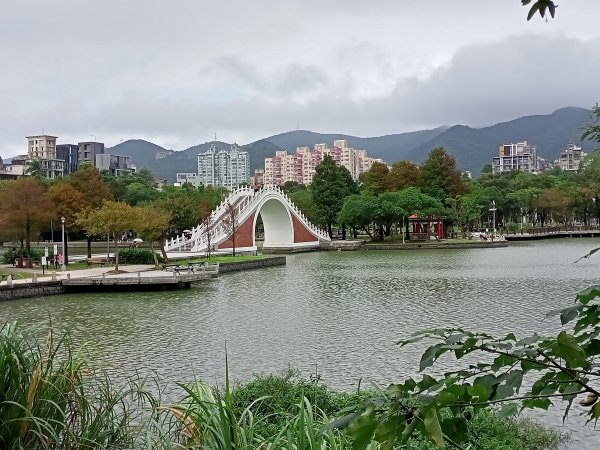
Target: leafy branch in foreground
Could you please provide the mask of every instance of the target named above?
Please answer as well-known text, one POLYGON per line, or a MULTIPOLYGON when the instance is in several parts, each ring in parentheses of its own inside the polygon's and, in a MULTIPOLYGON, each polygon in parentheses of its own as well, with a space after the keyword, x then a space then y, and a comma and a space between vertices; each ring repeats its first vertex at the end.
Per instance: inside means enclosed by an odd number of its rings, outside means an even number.
POLYGON ((594 286, 577 295, 575 305, 564 309, 550 312, 547 316, 560 316, 562 325, 572 324, 571 332, 561 331, 556 337, 543 337, 536 334, 519 340, 512 332, 500 340, 484 333, 473 333, 457 328, 441 328, 421 331, 398 343, 401 347, 426 339, 437 341, 423 353, 420 363, 420 372, 426 371, 444 354, 453 354, 457 361, 475 354, 487 361, 469 364, 467 368, 446 373, 439 379, 425 373, 419 381, 408 379, 401 384, 391 384, 380 398, 370 401, 363 412, 350 415, 333 426, 347 426, 355 439, 354 450, 364 449, 371 439, 378 441, 381 449, 391 449, 399 442, 405 444, 412 435, 421 433, 439 448, 451 447, 460 449, 467 440, 468 420, 481 409, 498 406, 498 416, 510 417, 525 409, 539 408, 546 410, 556 401, 566 402, 563 421, 568 415, 573 402, 579 397, 579 404, 587 410, 587 421, 597 421, 600 416, 600 337, 600 286, 594 286), (526 376, 530 387, 524 388, 523 381, 526 376))

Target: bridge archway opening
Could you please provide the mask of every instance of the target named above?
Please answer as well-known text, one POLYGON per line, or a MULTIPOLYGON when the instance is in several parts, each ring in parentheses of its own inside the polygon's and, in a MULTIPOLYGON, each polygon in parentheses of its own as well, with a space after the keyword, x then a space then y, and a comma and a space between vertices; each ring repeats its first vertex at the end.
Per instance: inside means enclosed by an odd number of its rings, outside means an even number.
POLYGON ((254 221, 254 231, 256 228, 256 221, 259 215, 262 219, 264 230, 264 247, 285 247, 292 246, 294 242, 294 233, 292 220, 288 209, 280 200, 271 198, 265 201, 258 209, 254 221))

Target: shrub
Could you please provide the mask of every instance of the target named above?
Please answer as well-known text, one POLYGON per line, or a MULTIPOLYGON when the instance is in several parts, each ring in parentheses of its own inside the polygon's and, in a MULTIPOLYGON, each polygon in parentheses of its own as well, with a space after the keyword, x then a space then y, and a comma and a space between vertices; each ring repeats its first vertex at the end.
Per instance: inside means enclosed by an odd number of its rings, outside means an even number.
MULTIPOLYGON (((152 251, 147 249, 129 248, 124 249, 119 249, 119 261, 130 264, 154 264, 154 257, 152 251)), ((157 254, 159 262, 163 261, 162 260, 162 256, 157 254)))

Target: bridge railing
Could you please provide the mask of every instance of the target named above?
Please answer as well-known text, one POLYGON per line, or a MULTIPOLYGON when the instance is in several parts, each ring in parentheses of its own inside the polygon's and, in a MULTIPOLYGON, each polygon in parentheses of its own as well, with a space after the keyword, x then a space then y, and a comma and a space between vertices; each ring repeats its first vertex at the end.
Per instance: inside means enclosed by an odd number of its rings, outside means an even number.
MULTIPOLYGON (((211 232, 211 243, 217 244, 228 238, 226 230, 222 223, 227 214, 227 208, 231 205, 236 208, 236 214, 239 222, 243 223, 254 211, 254 207, 268 195, 274 193, 283 198, 286 205, 294 215, 300 220, 302 224, 321 240, 331 240, 326 231, 312 224, 304 214, 279 186, 265 186, 257 192, 248 187, 242 187, 234 190, 219 204, 211 214, 211 221, 213 225, 211 232)), ((189 239, 182 235, 175 237, 168 241, 166 245, 166 251, 189 249, 196 251, 201 251, 206 249, 208 239, 204 227, 200 224, 191 229, 191 235, 189 239)))

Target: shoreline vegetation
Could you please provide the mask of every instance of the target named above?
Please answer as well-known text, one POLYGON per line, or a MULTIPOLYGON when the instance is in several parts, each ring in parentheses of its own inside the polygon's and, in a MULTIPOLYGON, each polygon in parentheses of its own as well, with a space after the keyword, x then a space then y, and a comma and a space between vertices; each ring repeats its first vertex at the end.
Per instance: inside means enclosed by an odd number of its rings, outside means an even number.
MULTIPOLYGON (((67 332, 50 328, 45 336, 38 335, 32 330, 15 323, 5 323, 0 330, 0 384, 3 397, 0 401, 0 448, 13 449, 111 448, 128 449, 237 449, 352 449, 354 444, 351 433, 332 426, 335 419, 362 408, 366 404, 384 393, 372 390, 344 393, 332 392, 322 384, 318 373, 306 380, 290 369, 280 375, 258 375, 246 384, 234 384, 229 380, 226 360, 224 386, 212 387, 200 381, 180 386, 181 394, 177 402, 167 404, 160 396, 162 379, 136 377, 125 379, 111 378, 85 351, 85 346, 75 347, 67 332)), ((468 426, 468 441, 472 449, 534 450, 556 448, 569 438, 524 418, 501 418, 488 408, 473 414, 468 426)), ((408 441, 406 448, 413 450, 430 450, 436 447, 423 437, 415 437, 408 441)), ((373 440, 369 448, 379 448, 379 443, 373 440)))

